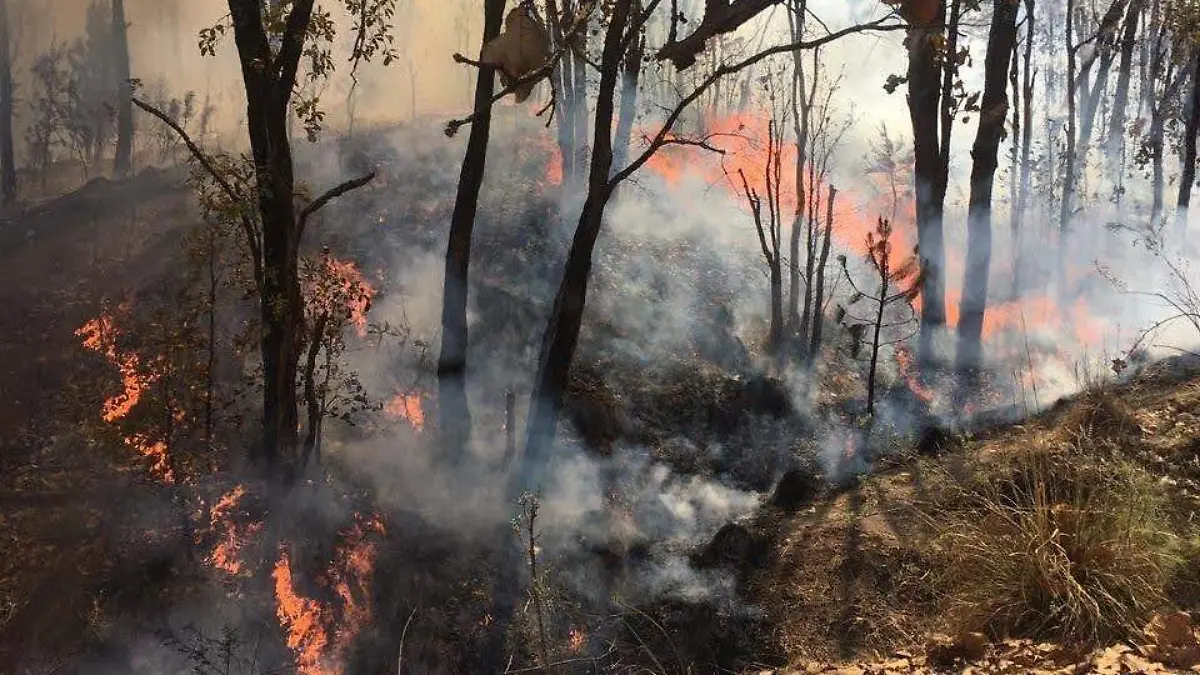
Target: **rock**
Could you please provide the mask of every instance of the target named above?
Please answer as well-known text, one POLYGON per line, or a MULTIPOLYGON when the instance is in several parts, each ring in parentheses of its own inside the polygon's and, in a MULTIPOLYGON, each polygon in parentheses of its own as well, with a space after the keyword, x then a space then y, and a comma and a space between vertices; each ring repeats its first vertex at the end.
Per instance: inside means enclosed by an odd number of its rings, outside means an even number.
POLYGON ((809 471, 801 470, 790 470, 785 473, 776 486, 770 498, 770 504, 779 508, 789 511, 795 511, 812 503, 818 497, 823 486, 820 478, 809 471))

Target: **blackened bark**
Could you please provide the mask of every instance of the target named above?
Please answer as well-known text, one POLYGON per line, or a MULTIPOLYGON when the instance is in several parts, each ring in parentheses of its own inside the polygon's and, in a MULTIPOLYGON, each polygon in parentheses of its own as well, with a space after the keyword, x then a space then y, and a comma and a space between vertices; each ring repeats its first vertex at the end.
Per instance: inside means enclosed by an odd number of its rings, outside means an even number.
POLYGON ((1067 101, 1067 136, 1064 160, 1065 167, 1064 171, 1062 199, 1060 203, 1059 224, 1060 233, 1059 272, 1059 282, 1065 284, 1064 257, 1069 246, 1070 222, 1074 206, 1074 198, 1076 179, 1077 108, 1076 97, 1076 47, 1074 43, 1075 0, 1067 0, 1067 15, 1064 25, 1067 60, 1067 79, 1066 83, 1067 101))
POLYGON ((112 0, 112 28, 118 81, 117 122, 117 146, 114 164, 114 175, 120 178, 127 176, 132 168, 132 147, 134 128, 132 108, 132 93, 131 72, 127 34, 127 25, 124 8, 124 0, 112 0))
POLYGON ((1133 65, 1133 53, 1137 38, 1137 31, 1145 0, 1133 0, 1130 5, 1125 20, 1120 46, 1120 55, 1117 80, 1105 149, 1111 175, 1116 175, 1115 171, 1118 163, 1125 152, 1125 141, 1127 112, 1133 65))
POLYGON ((5 206, 10 206, 15 203, 17 195, 17 180, 14 157, 13 120, 13 97, 14 93, 8 4, 8 0, 0 0, 0 192, 5 206))
POLYGON ((886 243, 879 247, 879 253, 872 251, 872 255, 878 255, 878 271, 880 275, 880 290, 873 330, 867 388, 868 392, 867 412, 869 416, 873 417, 876 394, 876 380, 879 352, 881 345, 881 332, 885 321, 884 317, 890 290, 890 248, 886 243))
POLYGON ((629 155, 633 125, 637 113, 638 90, 645 45, 645 34, 640 32, 629 40, 629 46, 625 56, 622 71, 620 106, 616 131, 612 171, 616 172, 626 167, 629 161, 629 155))
POLYGON ((602 51, 600 79, 596 103, 595 128, 588 183, 588 190, 543 342, 534 389, 531 397, 526 449, 521 468, 514 477, 517 488, 537 489, 541 482, 541 473, 552 447, 562 400, 569 380, 570 370, 579 337, 595 245, 603 225, 605 208, 612 193, 612 186, 609 181, 612 162, 612 134, 614 110, 614 96, 618 78, 622 43, 633 0, 616 0, 612 9, 602 51))
MULTIPOLYGON (((806 96, 802 51, 797 50, 792 52, 794 74, 792 83, 791 104, 797 148, 795 167, 796 208, 791 227, 789 253, 789 295, 788 324, 790 332, 804 341, 806 326, 801 323, 800 307, 800 244, 803 228, 806 199, 804 176, 809 130, 809 108, 806 96)), ((789 20, 793 42, 798 42, 803 36, 806 1, 800 0, 797 7, 789 7, 789 20)))
POLYGON ((815 363, 820 351, 823 335, 823 328, 825 297, 825 271, 830 252, 833 221, 833 212, 837 193, 837 189, 831 185, 828 189, 826 226, 824 230, 819 261, 815 273, 814 311, 812 317, 812 324, 811 339, 808 352, 808 360, 810 364, 815 363))
POLYGON ((329 319, 329 312, 323 312, 318 318, 309 337, 308 351, 303 374, 303 383, 308 427, 303 446, 303 452, 298 466, 302 472, 320 441, 324 412, 324 407, 321 397, 318 396, 315 378, 316 367, 329 319))
MULTIPOLYGON (((936 41, 941 32, 937 27, 913 26, 909 31, 907 40, 909 53, 908 80, 909 91, 908 102, 914 138, 914 162, 918 248, 924 273, 921 291, 921 314, 918 358, 924 372, 934 363, 934 342, 945 326, 946 320, 944 281, 941 269, 944 258, 943 214, 946 180, 940 145, 939 118, 942 87, 936 41)), ((945 16, 944 6, 939 13, 939 25, 945 16)))
MULTIPOLYGON (((442 315, 442 342, 438 365, 439 398, 438 403, 438 431, 443 451, 452 462, 461 455, 470 439, 471 418, 465 383, 467 364, 468 330, 467 320, 468 280, 472 238, 477 211, 479 194, 484 177, 490 132, 492 103, 496 69, 484 66, 479 68, 475 90, 474 117, 461 170, 454 208, 452 214, 446 255, 442 315)), ((484 29, 482 43, 486 44, 501 32, 506 0, 487 0, 484 6, 484 29)))
POLYGON ((258 0, 228 0, 247 98, 247 123, 255 167, 258 210, 261 221, 263 275, 260 301, 261 347, 264 376, 262 445, 259 456, 266 470, 289 483, 294 476, 298 438, 297 374, 299 358, 299 337, 303 311, 298 272, 298 228, 294 204, 294 169, 287 127, 289 103, 315 0, 296 0, 290 13, 278 54, 273 59, 258 0))
POLYGON ((958 327, 957 366, 960 375, 972 379, 982 364, 981 335, 987 304, 992 242, 992 201, 995 175, 998 165, 998 150, 1005 133, 1005 123, 1008 111, 1007 78, 1016 40, 1017 5, 1009 0, 993 0, 994 9, 985 60, 985 80, 978 129, 972 152, 973 161, 969 199, 967 260, 958 327))
POLYGON ((1193 55, 1193 68, 1189 109, 1184 136, 1184 144, 1178 196, 1175 217, 1175 225, 1176 235, 1182 238, 1186 233, 1191 196, 1196 180, 1197 136, 1200 131, 1200 53, 1193 55))

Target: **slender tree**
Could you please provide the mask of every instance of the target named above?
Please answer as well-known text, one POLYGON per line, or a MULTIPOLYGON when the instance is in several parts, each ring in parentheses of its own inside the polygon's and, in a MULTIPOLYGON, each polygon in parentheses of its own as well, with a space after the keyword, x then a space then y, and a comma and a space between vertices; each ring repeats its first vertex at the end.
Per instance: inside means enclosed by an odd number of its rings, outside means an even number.
POLYGON ((968 223, 967 259, 958 327, 957 368, 961 374, 970 375, 977 371, 982 361, 981 335, 987 304, 992 242, 992 197, 1000 143, 1005 135, 1005 123, 1009 109, 1006 83, 1017 37, 1017 4, 1011 0, 993 0, 993 13, 985 60, 984 87, 977 134, 972 151, 973 165, 971 174, 968 223))
POLYGON ((1183 142, 1182 162, 1175 216, 1175 228, 1177 236, 1181 238, 1186 234, 1187 223, 1192 191, 1196 182, 1197 137, 1200 132, 1200 49, 1192 49, 1196 52, 1192 57, 1191 93, 1183 142))
POLYGON ((134 130, 132 106, 132 88, 127 25, 124 7, 124 0, 112 0, 112 35, 114 43, 117 83, 117 148, 114 161, 114 173, 119 179, 127 176, 132 169, 132 149, 134 130))
MULTIPOLYGON (((439 432, 443 441, 443 450, 453 457, 460 454, 469 440, 471 418, 465 385, 468 339, 467 311, 468 297, 468 277, 472 236, 477 210, 478 198, 485 171, 495 82, 495 68, 481 64, 477 75, 474 109, 475 120, 468 137, 466 154, 461 167, 458 189, 451 221, 446 257, 442 317, 442 345, 438 363, 439 399, 438 404, 439 432)), ((499 35, 504 15, 505 0, 487 0, 484 4, 484 22, 483 45, 499 35)))
POLYGON ((5 206, 10 206, 15 203, 17 196, 17 181, 14 154, 13 119, 14 99, 14 90, 8 4, 9 0, 0 0, 0 191, 5 206))

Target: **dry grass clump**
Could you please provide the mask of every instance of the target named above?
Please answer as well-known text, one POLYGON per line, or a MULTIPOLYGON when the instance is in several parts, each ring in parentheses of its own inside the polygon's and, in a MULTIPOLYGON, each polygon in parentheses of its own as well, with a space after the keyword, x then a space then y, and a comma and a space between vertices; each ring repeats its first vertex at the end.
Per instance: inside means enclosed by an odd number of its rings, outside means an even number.
POLYGON ((1055 637, 1075 642, 1095 643, 1135 635, 1154 611, 1168 605, 1166 591, 1179 564, 1166 493, 1150 474, 1122 459, 1101 458, 1085 435, 1065 450, 1038 448, 1027 450, 964 481, 951 481, 950 508, 929 515, 937 535, 935 545, 945 564, 944 587, 958 629, 985 631, 995 636, 1055 637))

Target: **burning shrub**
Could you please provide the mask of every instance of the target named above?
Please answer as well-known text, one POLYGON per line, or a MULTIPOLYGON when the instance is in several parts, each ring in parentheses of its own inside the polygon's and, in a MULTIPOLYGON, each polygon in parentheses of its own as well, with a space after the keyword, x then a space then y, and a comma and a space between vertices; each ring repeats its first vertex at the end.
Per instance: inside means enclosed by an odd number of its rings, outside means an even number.
POLYGON ((1122 460, 1105 460, 1084 451, 1088 437, 1081 437, 1068 452, 1036 447, 975 478, 957 483, 932 520, 940 534, 935 544, 946 564, 945 582, 956 616, 966 630, 982 629, 997 635, 1061 636, 1094 643, 1135 634, 1154 611, 1166 605, 1166 590, 1176 566, 1175 545, 1165 492, 1147 472, 1122 460))

